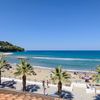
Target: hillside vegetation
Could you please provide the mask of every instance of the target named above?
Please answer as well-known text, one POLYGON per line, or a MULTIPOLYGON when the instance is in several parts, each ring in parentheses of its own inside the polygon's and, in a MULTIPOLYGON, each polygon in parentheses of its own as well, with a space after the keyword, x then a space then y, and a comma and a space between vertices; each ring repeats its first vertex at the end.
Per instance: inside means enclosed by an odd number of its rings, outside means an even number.
POLYGON ((6 41, 0 41, 0 52, 13 52, 24 51, 24 48, 22 48, 18 46, 12 44, 6 41))

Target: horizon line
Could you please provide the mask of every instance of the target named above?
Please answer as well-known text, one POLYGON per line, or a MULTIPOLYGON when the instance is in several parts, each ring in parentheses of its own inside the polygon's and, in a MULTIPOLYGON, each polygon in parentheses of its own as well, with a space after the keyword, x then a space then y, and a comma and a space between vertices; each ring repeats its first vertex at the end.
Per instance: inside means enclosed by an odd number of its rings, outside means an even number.
POLYGON ((58 50, 54 49, 56 50, 52 49, 42 49, 38 50, 37 48, 37 50, 33 49, 34 50, 29 49, 24 51, 100 51, 100 50, 95 50, 91 49, 87 50, 83 49, 84 50, 80 49, 82 50, 77 49, 73 50, 65 50, 61 49, 63 50, 57 49, 58 50))

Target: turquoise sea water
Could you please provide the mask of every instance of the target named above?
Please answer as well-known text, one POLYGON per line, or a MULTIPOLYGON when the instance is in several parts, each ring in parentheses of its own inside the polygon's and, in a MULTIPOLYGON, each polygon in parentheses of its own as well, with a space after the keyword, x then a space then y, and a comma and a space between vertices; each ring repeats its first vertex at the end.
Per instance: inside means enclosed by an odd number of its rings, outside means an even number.
POLYGON ((100 51, 26 51, 24 52, 20 52, 14 53, 14 54, 9 56, 8 58, 7 56, 7 60, 11 63, 17 63, 20 61, 16 58, 19 56, 27 57, 29 59, 28 62, 29 62, 33 65, 35 66, 48 67, 53 68, 59 65, 63 65, 61 66, 65 69, 74 70, 95 70, 96 66, 100 64, 100 51))

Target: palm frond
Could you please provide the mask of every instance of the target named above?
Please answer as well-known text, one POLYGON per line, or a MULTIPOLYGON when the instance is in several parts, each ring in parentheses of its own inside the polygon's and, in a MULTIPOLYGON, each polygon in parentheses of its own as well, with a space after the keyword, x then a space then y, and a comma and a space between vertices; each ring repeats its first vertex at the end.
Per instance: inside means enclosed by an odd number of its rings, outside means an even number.
POLYGON ((99 74, 100 72, 100 64, 99 66, 97 66, 96 70, 99 74))
POLYGON ((4 68, 7 64, 6 60, 2 59, 0 61, 0 69, 4 68))
POLYGON ((16 70, 15 75, 19 75, 17 74, 22 75, 36 75, 36 73, 34 71, 32 66, 24 60, 21 60, 20 64, 17 64, 17 66, 16 70))
POLYGON ((53 72, 52 70, 51 79, 54 80, 67 81, 70 79, 70 75, 65 71, 62 71, 61 66, 58 66, 58 68, 57 66, 53 72))

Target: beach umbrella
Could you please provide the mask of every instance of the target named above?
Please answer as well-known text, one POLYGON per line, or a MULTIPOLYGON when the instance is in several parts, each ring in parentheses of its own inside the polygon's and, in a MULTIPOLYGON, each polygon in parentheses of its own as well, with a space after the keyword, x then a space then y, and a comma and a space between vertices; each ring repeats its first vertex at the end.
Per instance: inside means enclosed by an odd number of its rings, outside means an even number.
POLYGON ((91 78, 89 76, 85 76, 84 79, 89 80, 91 78))
POLYGON ((91 77, 87 76, 84 77, 85 81, 85 82, 89 82, 89 81, 91 77))

